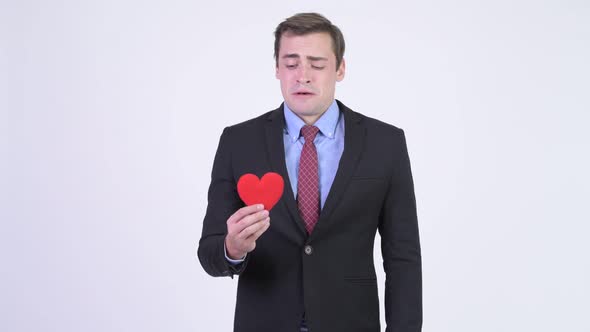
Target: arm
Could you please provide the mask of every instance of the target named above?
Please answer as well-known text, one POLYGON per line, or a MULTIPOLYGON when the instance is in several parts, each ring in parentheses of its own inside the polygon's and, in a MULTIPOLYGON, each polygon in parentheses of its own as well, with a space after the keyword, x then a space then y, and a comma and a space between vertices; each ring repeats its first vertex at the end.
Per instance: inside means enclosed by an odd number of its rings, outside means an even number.
POLYGON ((248 256, 241 264, 232 264, 226 259, 224 242, 227 231, 227 226, 226 222, 235 211, 244 206, 237 193, 235 181, 233 175, 231 161, 231 155, 229 144, 228 130, 226 127, 221 136, 220 140, 214 161, 211 178, 211 182, 208 193, 208 204, 206 214, 203 223, 202 233, 198 249, 198 258, 205 271, 212 276, 229 276, 233 278, 233 275, 241 273, 247 264, 248 256))
POLYGON ((379 233, 380 231, 384 270, 386 275, 385 292, 385 309, 387 332, 421 332, 422 320, 422 287, 421 256, 414 190, 409 158, 404 134, 401 130, 395 148, 395 167, 380 216, 379 233))

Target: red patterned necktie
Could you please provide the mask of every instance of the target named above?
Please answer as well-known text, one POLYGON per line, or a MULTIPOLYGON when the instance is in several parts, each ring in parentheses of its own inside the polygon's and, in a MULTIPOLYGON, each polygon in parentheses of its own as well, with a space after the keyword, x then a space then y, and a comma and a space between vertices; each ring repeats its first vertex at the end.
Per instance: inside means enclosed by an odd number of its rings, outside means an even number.
POLYGON ((305 224, 309 235, 312 231, 319 218, 320 203, 319 194, 319 185, 318 158, 316 148, 314 144, 314 139, 319 131, 318 127, 306 125, 300 129, 305 141, 300 157, 298 177, 298 197, 297 197, 299 212, 305 224))

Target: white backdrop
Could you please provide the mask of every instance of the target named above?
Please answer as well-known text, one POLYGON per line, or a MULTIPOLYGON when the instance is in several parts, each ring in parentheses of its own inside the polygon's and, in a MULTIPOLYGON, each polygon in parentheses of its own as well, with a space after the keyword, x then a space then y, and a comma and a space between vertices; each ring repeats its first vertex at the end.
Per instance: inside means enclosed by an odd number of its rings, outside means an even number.
MULTIPOLYGON (((282 100, 278 82, 274 77, 273 30, 280 21, 296 12, 320 11, 341 28, 347 41, 347 75, 337 88, 337 98, 355 110, 405 129, 415 181, 423 255, 424 289, 424 332, 590 331, 587 315, 590 311, 589 177, 590 45, 590 6, 587 0, 392 1, 345 4, 340 1, 257 2, 161 1, 8 1, 0 1, 0 331, 231 331, 237 280, 207 276, 194 256, 202 225, 213 157, 222 129, 277 107, 282 100)), ((375 249, 381 297, 384 279, 378 242, 375 249)))

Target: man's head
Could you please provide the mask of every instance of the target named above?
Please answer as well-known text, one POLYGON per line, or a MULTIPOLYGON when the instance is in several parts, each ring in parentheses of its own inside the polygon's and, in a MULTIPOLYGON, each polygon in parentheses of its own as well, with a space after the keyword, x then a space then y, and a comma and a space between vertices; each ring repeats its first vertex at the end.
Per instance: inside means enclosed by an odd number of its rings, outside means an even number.
POLYGON ((289 108, 307 123, 312 123, 323 114, 334 100, 335 84, 344 78, 345 64, 343 57, 345 45, 343 35, 339 29, 323 16, 315 13, 302 13, 293 16, 280 23, 275 32, 275 43, 276 77, 280 80, 282 94, 289 108))

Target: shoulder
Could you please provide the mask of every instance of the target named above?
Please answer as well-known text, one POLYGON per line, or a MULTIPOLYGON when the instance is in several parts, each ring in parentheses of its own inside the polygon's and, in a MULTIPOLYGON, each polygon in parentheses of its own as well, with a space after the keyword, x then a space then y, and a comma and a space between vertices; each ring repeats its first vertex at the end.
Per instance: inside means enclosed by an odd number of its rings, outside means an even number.
POLYGON ((227 126, 223 129, 222 136, 228 138, 230 137, 239 139, 246 137, 250 137, 255 134, 264 132, 264 126, 267 121, 272 117, 276 115, 278 108, 267 112, 256 117, 237 123, 227 126))
POLYGON ((387 123, 378 119, 363 115, 359 113, 362 118, 362 120, 365 124, 368 129, 374 130, 385 133, 388 133, 392 135, 399 135, 403 134, 403 130, 399 127, 389 123, 387 123))
POLYGON ((344 117, 350 121, 357 122, 365 127, 369 136, 381 139, 389 139, 398 140, 404 137, 404 130, 397 126, 372 117, 366 115, 362 113, 355 111, 350 108, 339 102, 340 109, 349 115, 344 117))

